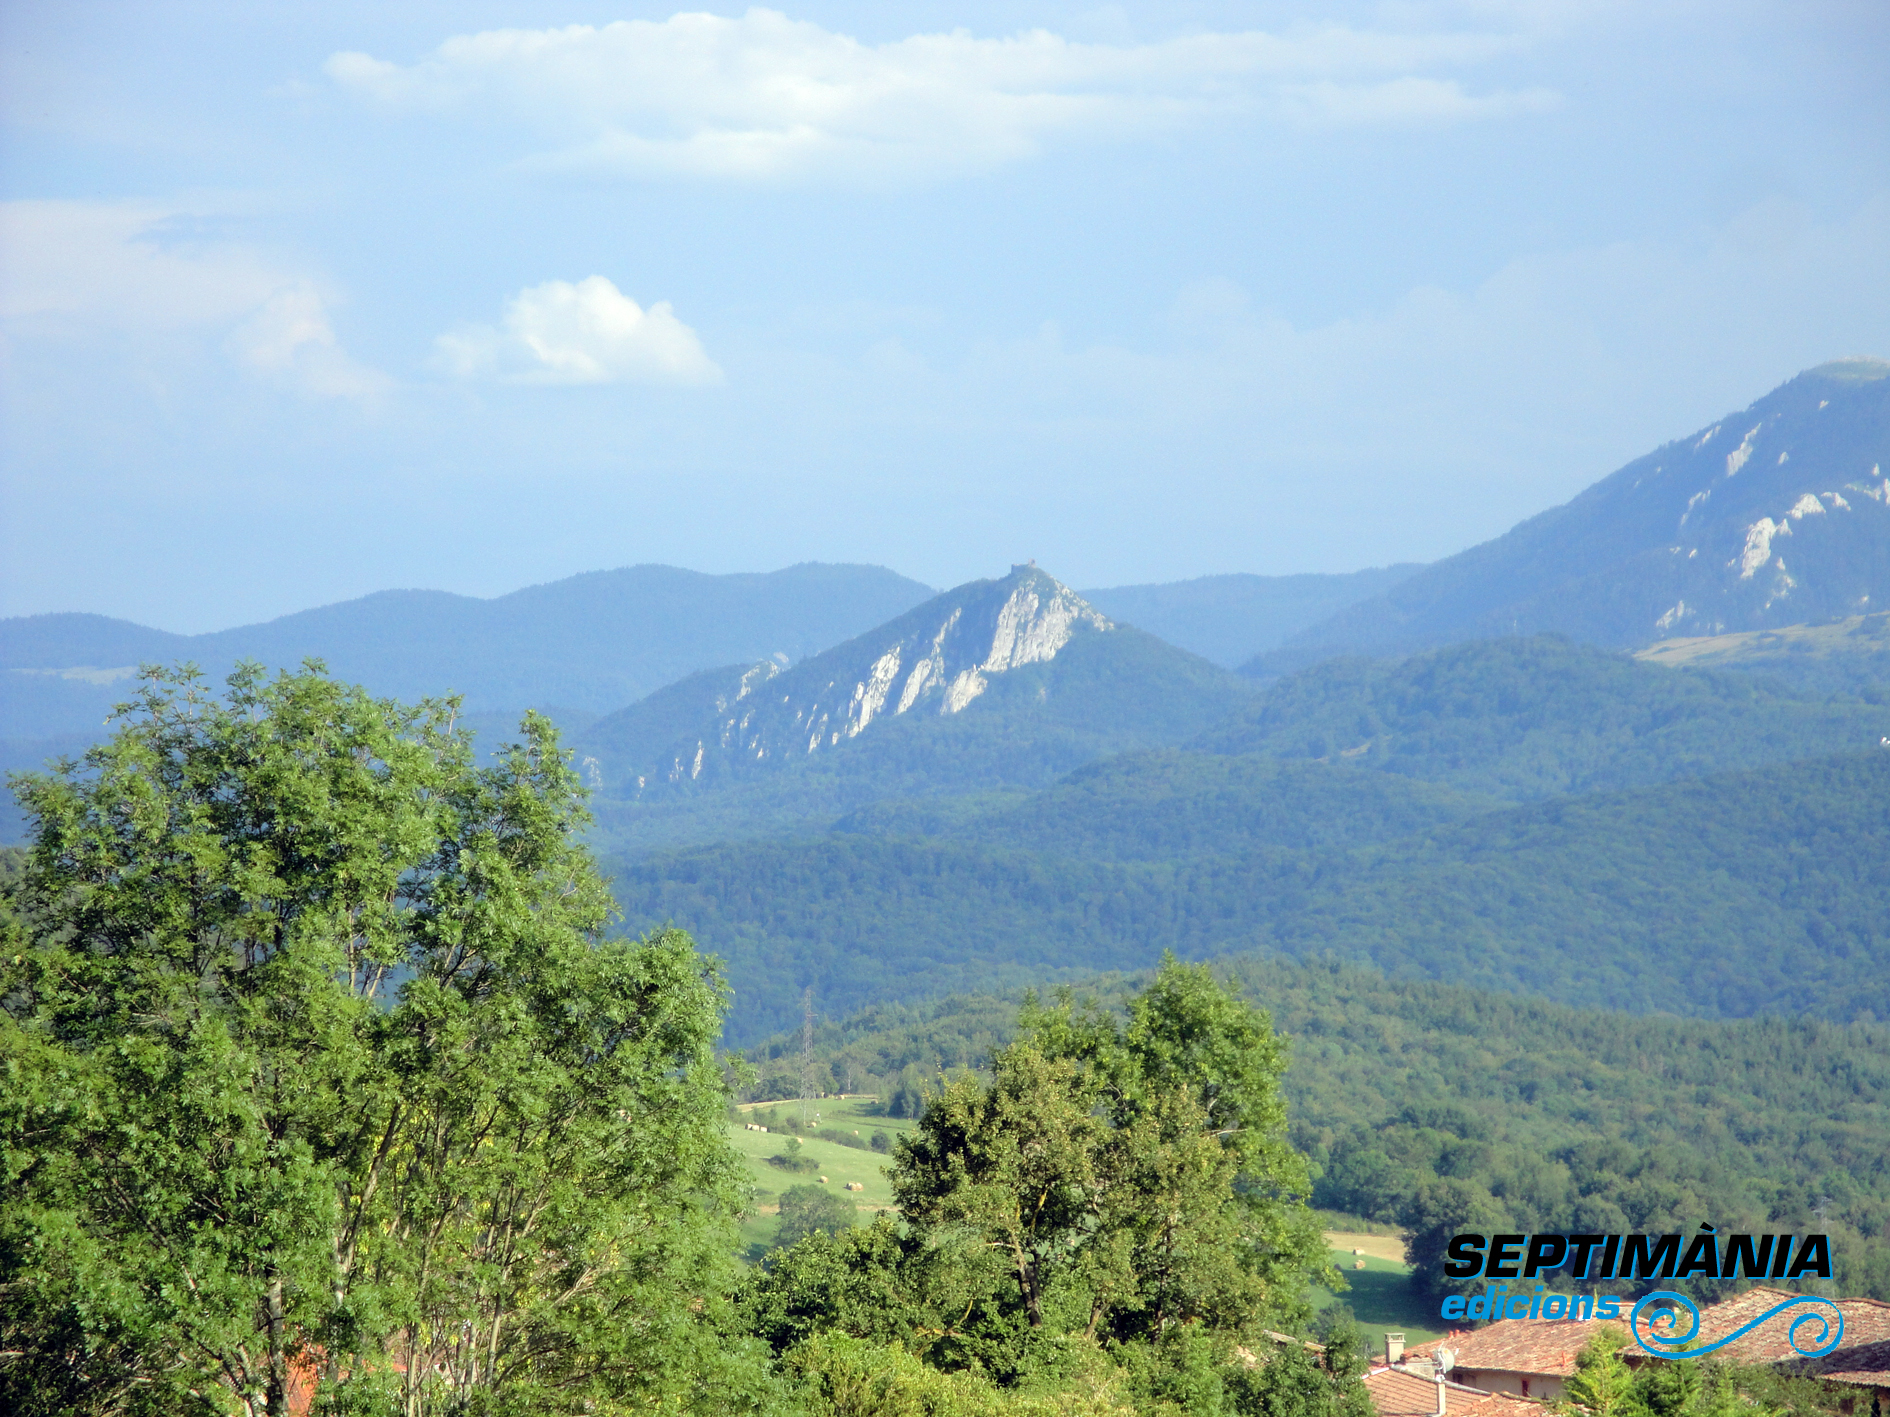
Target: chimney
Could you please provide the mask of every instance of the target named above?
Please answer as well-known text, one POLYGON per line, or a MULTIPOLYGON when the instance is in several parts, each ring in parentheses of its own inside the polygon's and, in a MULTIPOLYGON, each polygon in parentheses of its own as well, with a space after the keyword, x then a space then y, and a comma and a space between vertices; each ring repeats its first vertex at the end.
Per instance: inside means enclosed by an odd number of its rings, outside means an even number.
POLYGON ((1401 1332, 1387 1332, 1385 1336, 1387 1357, 1388 1364, 1397 1365, 1402 1361, 1405 1347, 1405 1333, 1401 1332))

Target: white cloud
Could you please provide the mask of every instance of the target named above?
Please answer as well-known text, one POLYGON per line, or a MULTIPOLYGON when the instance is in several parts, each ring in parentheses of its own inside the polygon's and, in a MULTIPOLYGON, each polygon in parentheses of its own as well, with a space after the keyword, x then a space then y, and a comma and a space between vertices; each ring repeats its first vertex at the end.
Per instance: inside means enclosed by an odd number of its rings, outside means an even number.
POLYGON ((226 347, 241 366, 315 398, 370 398, 391 386, 386 376, 354 361, 342 350, 330 322, 325 298, 310 276, 224 235, 192 213, 145 204, 39 200, 0 203, 0 321, 12 339, 53 338, 82 342, 128 337, 153 350, 197 332, 227 331, 226 347))
POLYGON ((676 318, 669 302, 657 302, 646 310, 620 292, 610 279, 595 275, 576 283, 555 280, 521 290, 508 304, 500 327, 465 326, 436 338, 433 364, 443 372, 462 378, 496 376, 513 382, 556 384, 637 383, 700 385, 721 383, 722 371, 706 354, 694 330, 676 318))
POLYGON ((333 81, 395 111, 506 113, 538 132, 541 163, 641 174, 679 173, 720 178, 774 180, 812 175, 919 178, 984 168, 1028 157, 1058 135, 1125 136, 1220 116, 1302 125, 1400 124, 1490 117, 1554 104, 1556 95, 1540 90, 1472 95, 1448 71, 1498 58, 1524 44, 1514 35, 1483 33, 1388 34, 1332 25, 1286 32, 1207 33, 1130 46, 1074 42, 1042 29, 990 40, 960 30, 873 45, 762 8, 735 19, 703 14, 546 30, 499 30, 456 37, 407 67, 354 52, 334 54, 324 67, 333 81))
POLYGON ((258 313, 235 332, 231 344, 245 365, 314 397, 371 399, 388 392, 392 382, 380 372, 361 365, 342 352, 319 294, 306 284, 273 294, 258 313))

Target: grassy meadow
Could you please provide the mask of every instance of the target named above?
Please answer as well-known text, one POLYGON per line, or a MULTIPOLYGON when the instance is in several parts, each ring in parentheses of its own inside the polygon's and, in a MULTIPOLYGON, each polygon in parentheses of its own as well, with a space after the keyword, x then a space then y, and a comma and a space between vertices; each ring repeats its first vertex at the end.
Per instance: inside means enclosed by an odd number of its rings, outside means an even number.
POLYGON ((787 1141, 796 1134, 781 1124, 801 1117, 800 1101, 760 1102, 740 1105, 741 1121, 731 1123, 730 1138, 746 1165, 754 1196, 753 1210, 742 1226, 742 1239, 753 1254, 773 1243, 780 1192, 795 1184, 824 1184, 840 1195, 851 1195, 861 1222, 869 1221, 878 1210, 893 1208, 892 1191, 885 1173, 891 1155, 853 1148, 810 1135, 817 1128, 835 1128, 869 1142, 874 1131, 884 1131, 893 1139, 913 1126, 912 1121, 872 1115, 878 1099, 870 1097, 828 1098, 807 1102, 806 1133, 801 1135, 801 1156, 815 1163, 816 1170, 797 1174, 771 1164, 767 1158, 788 1152, 787 1141), (862 1191, 849 1193, 844 1189, 849 1181, 863 1185, 862 1191), (744 1123, 769 1126, 768 1132, 749 1131, 744 1123))

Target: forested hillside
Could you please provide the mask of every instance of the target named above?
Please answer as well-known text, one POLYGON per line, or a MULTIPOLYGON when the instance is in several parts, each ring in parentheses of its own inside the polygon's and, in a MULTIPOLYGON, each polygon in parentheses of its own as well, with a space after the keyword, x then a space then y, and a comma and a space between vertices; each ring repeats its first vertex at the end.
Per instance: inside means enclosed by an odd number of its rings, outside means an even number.
MULTIPOLYGON (((1065 977, 1072 971, 1145 967, 1166 947, 1195 958, 1253 949, 1371 961, 1402 977, 1430 977, 1630 1010, 1711 1016, 1803 1011, 1838 1020, 1890 1014, 1890 752, 1856 754, 1497 812, 1393 842, 1347 849, 1256 846, 1241 852, 1122 862, 980 845, 971 826, 957 839, 882 838, 845 834, 670 853, 614 867, 614 890, 632 929, 673 920, 725 958, 737 993, 729 1028, 737 1041, 786 1023, 805 984, 838 1009, 947 991, 1065 977)), ((1133 835, 1119 819, 1092 834, 1133 835)))
MULTIPOLYGON (((1294 1142, 1313 1159, 1316 1204, 1413 1230, 1422 1269, 1452 1231, 1675 1231, 1706 1221, 1735 1230, 1831 1229, 1841 1291, 1890 1297, 1890 1027, 1776 1019, 1704 1021, 1581 1009, 1439 983, 1392 980, 1376 970, 1245 957, 1216 967, 1269 1015, 1292 1049, 1284 1081, 1294 1142)), ((816 1025, 814 1086, 879 1091, 897 1112, 910 1112, 943 1071, 984 1067, 1015 1026, 1017 995, 971 994, 914 1004, 884 1004, 816 1025)), ((799 1033, 775 1036, 748 1050, 760 1069, 755 1095, 792 1095, 799 1088, 799 1033)), ((1134 980, 1094 976, 1075 987, 1116 1005, 1134 980)))
POLYGON ((1546 635, 1474 641, 1396 661, 1332 660, 1272 684, 1232 719, 1190 742, 1203 751, 1339 761, 1520 802, 1638 785, 1874 745, 1890 730, 1890 695, 1831 697, 1744 675, 1683 671, 1546 635))

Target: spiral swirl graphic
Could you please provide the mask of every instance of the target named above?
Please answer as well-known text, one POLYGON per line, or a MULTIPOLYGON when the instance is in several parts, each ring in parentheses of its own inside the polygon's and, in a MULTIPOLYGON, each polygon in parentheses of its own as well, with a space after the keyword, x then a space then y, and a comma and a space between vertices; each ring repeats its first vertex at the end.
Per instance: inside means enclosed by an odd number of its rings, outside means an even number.
POLYGON ((1807 1308, 1791 1321, 1786 1335, 1794 1351, 1807 1358, 1821 1357, 1836 1349, 1842 1338, 1844 1322, 1842 1311, 1832 1301, 1805 1294, 1777 1304, 1734 1331, 1706 1345, 1689 1347, 1701 1328, 1700 1310, 1688 1296, 1672 1291, 1654 1291, 1637 1302, 1630 1314, 1630 1329, 1643 1350, 1658 1356, 1692 1358, 1708 1354, 1738 1339, 1769 1320, 1794 1308, 1807 1308), (1810 1348, 1800 1343, 1800 1328, 1813 1322, 1819 1326, 1810 1348), (1647 1332, 1643 1332, 1643 1313, 1652 1306, 1659 1306, 1645 1320, 1647 1332), (1683 1311, 1686 1317, 1685 1331, 1677 1331, 1683 1311))

